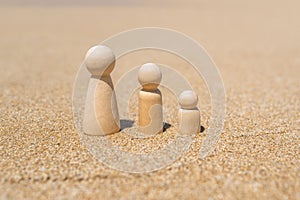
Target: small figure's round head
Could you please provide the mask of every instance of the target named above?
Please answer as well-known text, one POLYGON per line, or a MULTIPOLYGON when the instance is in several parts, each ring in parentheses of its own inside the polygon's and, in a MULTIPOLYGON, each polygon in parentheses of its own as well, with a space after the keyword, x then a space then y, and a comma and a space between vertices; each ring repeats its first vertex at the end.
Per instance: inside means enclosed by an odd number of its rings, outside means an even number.
POLYGON ((101 45, 97 45, 89 49, 86 55, 85 60, 86 65, 89 72, 93 75, 99 75, 106 76, 110 74, 114 68, 115 62, 115 56, 111 49, 105 46, 101 45))
POLYGON ((179 97, 179 103, 182 109, 193 109, 197 107, 198 99, 197 95, 196 94, 196 93, 191 90, 186 90, 182 92, 179 97))
POLYGON ((156 64, 152 63, 147 63, 143 65, 142 65, 138 72, 138 78, 139 82, 143 87, 143 89, 152 91, 155 90, 156 90, 160 83, 162 78, 162 74, 159 68, 156 64))

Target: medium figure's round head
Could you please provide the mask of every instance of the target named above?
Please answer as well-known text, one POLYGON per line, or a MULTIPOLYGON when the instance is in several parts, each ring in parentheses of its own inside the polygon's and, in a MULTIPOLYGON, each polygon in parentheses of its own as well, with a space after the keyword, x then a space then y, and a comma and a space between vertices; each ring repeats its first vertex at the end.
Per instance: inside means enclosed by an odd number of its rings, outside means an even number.
POLYGON ((93 75, 99 75, 106 76, 110 74, 114 68, 115 62, 115 56, 111 49, 105 46, 101 45, 97 45, 89 49, 86 55, 85 60, 86 66, 89 72, 93 75))
POLYGON ((197 95, 196 94, 196 93, 191 90, 186 90, 182 92, 179 97, 179 103, 182 109, 193 109, 197 107, 198 99, 197 95))
POLYGON ((159 68, 156 64, 152 63, 147 63, 143 65, 142 65, 138 72, 138 78, 139 82, 143 87, 143 89, 148 90, 156 90, 160 83, 162 78, 162 74, 159 68))

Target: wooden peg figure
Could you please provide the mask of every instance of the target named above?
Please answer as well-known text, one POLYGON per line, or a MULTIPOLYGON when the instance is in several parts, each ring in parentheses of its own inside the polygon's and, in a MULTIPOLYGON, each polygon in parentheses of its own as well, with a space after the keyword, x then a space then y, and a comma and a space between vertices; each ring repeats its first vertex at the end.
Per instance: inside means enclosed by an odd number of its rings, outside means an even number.
POLYGON ((180 107, 178 116, 179 118, 179 133, 186 134, 195 134, 200 132, 200 112, 198 108, 197 109, 198 98, 194 91, 188 90, 186 90, 181 93, 179 97, 179 101, 180 107))
POLYGON ((138 73, 138 78, 139 82, 142 86, 142 88, 138 95, 139 97, 139 122, 140 130, 145 134, 152 135, 163 131, 163 123, 162 100, 162 96, 160 91, 158 88, 162 78, 162 74, 159 68, 156 64, 151 63, 147 63, 142 65, 138 73))
POLYGON ((115 65, 115 57, 111 49, 105 46, 100 45, 92 47, 86 54, 85 62, 87 69, 91 74, 91 77, 89 82, 85 106, 84 116, 83 123, 83 129, 86 134, 91 135, 105 135, 115 133, 120 130, 120 124, 119 115, 118 111, 116 98, 113 83, 110 74, 113 70, 115 65))

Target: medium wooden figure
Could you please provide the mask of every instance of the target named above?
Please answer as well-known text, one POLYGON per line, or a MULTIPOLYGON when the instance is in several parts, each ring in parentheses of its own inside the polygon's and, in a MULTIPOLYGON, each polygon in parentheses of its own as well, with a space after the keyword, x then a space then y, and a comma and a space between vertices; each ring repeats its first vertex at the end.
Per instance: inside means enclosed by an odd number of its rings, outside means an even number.
POLYGON ((162 100, 162 96, 160 91, 158 88, 162 78, 162 74, 159 68, 156 64, 151 63, 147 63, 142 65, 138 73, 138 79, 142 87, 142 88, 138 95, 139 97, 139 123, 140 129, 144 134, 152 135, 163 131, 163 121, 162 100))

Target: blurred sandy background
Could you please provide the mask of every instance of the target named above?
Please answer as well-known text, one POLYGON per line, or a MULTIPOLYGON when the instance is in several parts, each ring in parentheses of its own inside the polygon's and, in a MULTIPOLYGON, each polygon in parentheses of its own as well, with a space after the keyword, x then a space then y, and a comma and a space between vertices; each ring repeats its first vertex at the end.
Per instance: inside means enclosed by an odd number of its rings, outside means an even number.
MULTIPOLYGON (((9 0, 0 2, 0 154, 0 198, 5 199, 83 199, 264 199, 300 199, 299 149, 300 95, 300 24, 299 1, 240 1, 236 0, 222 1, 213 0, 187 1, 129 1, 36 1, 9 0), (115 34, 128 29, 147 26, 156 26, 174 29, 189 35, 201 43, 207 50, 218 66, 225 85, 227 97, 227 115, 224 132, 213 155, 204 160, 198 159, 198 152, 206 132, 199 134, 199 140, 192 145, 191 151, 166 169, 149 174, 133 175, 112 170, 93 159, 81 142, 73 125, 72 108, 72 85, 80 65, 88 48, 115 34)), ((186 64, 179 59, 162 53, 158 56, 153 52, 140 52, 119 60, 119 69, 114 74, 120 74, 133 64, 136 65, 144 59, 176 66, 184 71, 186 64)), ((210 112, 209 96, 202 82, 197 89, 201 94, 199 104, 202 114, 203 126, 207 131, 210 112)), ((198 81, 191 75, 187 74, 191 81, 198 81)))

